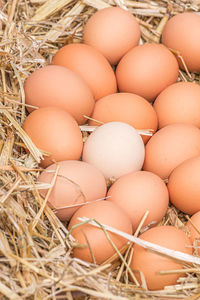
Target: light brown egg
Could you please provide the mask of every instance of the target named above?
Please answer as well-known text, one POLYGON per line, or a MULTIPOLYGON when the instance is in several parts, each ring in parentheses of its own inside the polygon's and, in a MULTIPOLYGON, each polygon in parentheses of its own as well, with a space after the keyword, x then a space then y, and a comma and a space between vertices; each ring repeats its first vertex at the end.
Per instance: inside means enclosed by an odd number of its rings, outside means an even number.
MULTIPOLYGON (((141 97, 137 95, 129 93, 116 93, 102 98, 97 102, 96 102, 92 116, 93 119, 100 121, 104 123, 115 121, 125 122, 137 129, 151 129, 153 133, 157 130, 157 126, 158 122, 156 113, 153 107, 148 101, 141 97)), ((100 123, 93 121, 89 120, 89 125, 97 126, 100 123)), ((144 136, 143 134, 142 138, 145 143, 149 140, 150 136, 144 136)))
MULTIPOLYGON (((73 249, 73 255, 78 258, 90 262, 94 262, 94 259, 97 264, 101 264, 109 258, 116 253, 116 251, 108 240, 104 232, 101 228, 97 228, 93 226, 88 224, 84 224, 76 228, 72 231, 72 235, 80 245, 81 244, 86 247, 78 247, 73 249), (93 261, 92 254, 94 258, 93 261)), ((73 216, 69 224, 68 229, 69 231, 75 224, 82 223, 76 218, 83 217, 92 218, 102 224, 107 225, 124 232, 132 235, 132 227, 131 222, 128 216, 116 205, 108 201, 100 201, 98 202, 94 202, 86 205, 77 210, 73 216)), ((121 236, 109 232, 109 235, 112 241, 119 250, 127 244, 127 240, 121 236)))
POLYGON ((200 130, 193 125, 187 124, 172 124, 164 127, 155 133, 146 145, 145 154, 145 159, 143 167, 144 170, 152 172, 164 179, 168 178, 171 172, 180 164, 184 161, 190 158, 200 155, 200 130))
POLYGON ((81 155, 83 146, 82 135, 79 127, 77 123, 73 117, 68 113, 60 108, 52 107, 45 107, 34 111, 28 116, 23 124, 23 128, 28 135, 38 148, 47 152, 51 153, 51 155, 47 157, 47 155, 41 162, 41 166, 46 167, 52 164, 52 160, 60 161, 70 159, 79 160, 81 155))
POLYGON ((190 217, 191 223, 189 220, 186 225, 189 231, 189 237, 193 245, 194 249, 198 249, 197 250, 198 255, 200 255, 200 222, 200 210, 190 217))
MULTIPOLYGON (((107 188, 105 179, 103 175, 100 171, 93 166, 81 161, 71 160, 66 161, 58 162, 59 169, 55 184, 49 196, 48 201, 52 208, 56 210, 56 214, 60 220, 64 221, 68 221, 77 209, 81 207, 81 203, 82 204, 104 198, 106 194, 107 188)), ((38 178, 38 182, 43 183, 48 183, 50 184, 55 175, 55 171, 58 165, 54 164, 44 170, 38 178)), ((46 196, 48 190, 39 190, 43 196, 46 196)))
POLYGON ((178 64, 173 54, 164 46, 160 44, 153 44, 147 43, 136 47, 132 49, 122 58, 117 67, 116 71, 116 75, 118 87, 120 92, 128 92, 136 94, 143 97, 149 101, 153 101, 158 95, 163 90, 170 85, 176 82, 178 77, 178 64))
MULTIPOLYGON (((133 271, 138 271, 142 272, 144 276, 149 290, 158 290, 162 289, 166 286, 172 285, 176 284, 179 277, 185 276, 185 273, 163 274, 159 274, 160 271, 175 270, 183 269, 183 265, 171 259, 149 251, 142 247, 135 244, 133 247, 134 250, 132 260, 130 266, 133 271)), ((150 229, 138 237, 144 240, 176 251, 180 251, 187 254, 192 254, 191 242, 185 233, 179 229, 178 229, 173 226, 159 226, 150 229)), ((141 282, 139 272, 134 272, 136 278, 141 282)))
POLYGON ((100 51, 108 60, 112 64, 117 64, 121 57, 132 48, 139 44, 140 37, 141 33, 140 30, 139 25, 136 19, 130 12, 123 9, 119 7, 110 7, 98 11, 93 15, 89 19, 84 27, 83 36, 84 43, 94 47, 100 51))
POLYGON ((153 106, 157 114, 159 123, 159 129, 167 125, 175 123, 183 123, 192 124, 200 128, 200 85, 190 82, 178 82, 168 87, 163 91, 159 95, 156 99, 153 106))
POLYGON ((200 156, 195 157, 185 161, 174 169, 169 178, 168 187, 170 197, 170 201, 174 204, 173 205, 183 212, 192 215, 200 210, 200 187, 199 183, 200 165, 200 156))
POLYGON ((114 72, 111 66, 107 60, 99 51, 92 47, 88 45, 84 44, 68 44, 57 51, 57 52, 53 58, 52 63, 54 65, 59 65, 64 66, 76 73, 80 75, 85 81, 90 88, 96 100, 105 96, 117 92, 117 87, 116 80, 114 72))
MULTIPOLYGON (((26 101, 27 104, 35 106, 40 108, 43 107, 48 107, 52 106, 61 108, 65 110, 71 114, 76 120, 80 124, 84 124, 87 120, 83 115, 90 116, 93 110, 95 102, 91 91, 87 85, 84 81, 79 75, 68 69, 62 66, 50 65, 37 70, 32 73, 27 79, 24 86, 26 101)), ((29 112, 33 109, 28 108, 29 112)))
POLYGON ((169 197, 167 188, 164 182, 156 175, 150 172, 143 171, 139 171, 130 173, 119 178, 110 188, 108 192, 107 196, 109 196, 108 200, 118 205, 131 219, 133 228, 134 233, 147 210, 149 213, 143 225, 143 227, 147 225, 154 225, 162 219, 166 212, 168 207, 169 197))
MULTIPOLYGON (((166 24, 162 33, 162 43, 168 47, 178 52, 182 57, 189 71, 196 72, 194 71, 200 72, 200 58, 199 54, 200 50, 200 39, 196 37, 200 36, 200 16, 193 12, 183 12, 185 13, 180 13, 172 17, 166 24)), ((185 69, 180 59, 178 59, 179 64, 182 69, 185 69)))

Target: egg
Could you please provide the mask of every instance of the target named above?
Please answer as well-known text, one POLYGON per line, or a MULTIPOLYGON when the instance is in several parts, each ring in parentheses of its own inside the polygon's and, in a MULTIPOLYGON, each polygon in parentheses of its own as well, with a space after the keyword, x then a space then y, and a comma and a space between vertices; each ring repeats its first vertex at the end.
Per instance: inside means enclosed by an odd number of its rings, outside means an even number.
MULTIPOLYGON (((94 262, 100 265, 117 252, 115 250, 107 238, 103 230, 100 228, 95 227, 89 224, 85 224, 78 227, 72 230, 72 235, 75 239, 78 244, 82 245, 82 247, 74 247, 73 252, 74 257, 90 262, 94 262)), ((94 202, 86 205, 77 210, 73 216, 69 224, 68 229, 69 230, 75 225, 82 222, 78 218, 86 217, 90 219, 94 219, 101 224, 107 225, 124 232, 132 235, 132 227, 131 222, 128 216, 124 213, 121 210, 118 206, 113 203, 106 201, 100 201, 98 202, 94 202)), ((108 232, 109 236, 112 241, 117 248, 119 250, 127 244, 127 240, 121 236, 108 232)))
POLYGON ((158 116, 159 128, 161 128, 167 125, 175 123, 183 123, 192 124, 200 128, 200 87, 198 84, 191 82, 178 82, 168 87, 163 91, 159 95, 156 99, 154 103, 154 108, 158 116))
MULTIPOLYGON (((137 129, 151 129, 152 133, 153 133, 157 130, 158 122, 157 116, 155 110, 149 102, 143 98, 137 95, 129 93, 115 93, 102 98, 97 102, 96 102, 92 116, 93 119, 100 121, 104 123, 115 121, 125 122, 137 129)), ((100 125, 99 123, 89 119, 89 125, 94 126, 100 125)), ((142 137, 145 144, 149 140, 150 136, 144 135, 142 137)))
POLYGON ((50 156, 45 156, 44 160, 41 161, 41 166, 46 167, 52 164, 52 160, 60 161, 69 159, 76 160, 80 159, 82 151, 83 145, 82 135, 79 127, 77 123, 73 117, 68 113, 66 111, 56 107, 45 107, 34 111, 26 118, 23 124, 23 128, 28 135, 38 148, 42 150, 50 153, 50 156))
MULTIPOLYGON (((185 276, 185 273, 163 274, 159 274, 160 271, 175 270, 183 269, 183 265, 179 262, 169 258, 150 251, 142 247, 135 244, 132 249, 134 250, 130 266, 134 273, 137 279, 141 282, 140 275, 140 271, 144 276, 149 290, 158 290, 162 289, 166 286, 172 285, 176 284, 179 277, 185 276)), ((188 254, 192 254, 191 242, 185 233, 179 229, 173 226, 160 226, 149 229, 146 232, 139 236, 140 239, 162 246, 175 251, 179 251, 188 254)))
POLYGON ((190 158, 200 155, 200 130, 193 125, 189 124, 171 124, 164 127, 155 133, 146 145, 145 154, 145 159, 143 169, 155 173, 163 179, 167 179, 172 171, 180 164, 184 161, 190 158))
MULTIPOLYGON (((189 71, 194 72, 200 72, 200 59, 199 55, 200 49, 200 40, 196 37, 200 35, 200 17, 198 14, 191 12, 185 12, 177 14, 168 20, 166 24, 162 33, 162 43, 168 47, 178 52, 183 59, 189 71)), ((177 58, 181 69, 185 69, 181 60, 177 54, 177 58)))
MULTIPOLYGON (((56 210, 56 214, 59 219, 63 221, 68 221, 77 209, 81 207, 85 203, 96 200, 104 198, 106 196, 107 188, 105 179, 101 172, 93 166, 81 161, 71 160, 66 161, 62 161, 57 164, 53 164, 44 170, 38 178, 38 183, 51 183, 55 175, 55 171, 58 164, 59 168, 58 173, 55 184, 49 196, 48 201, 52 208, 56 210)), ((47 193, 48 189, 44 189, 39 192, 45 197, 47 193)))
POLYGON ((117 92, 117 87, 116 80, 114 72, 111 66, 107 60, 99 51, 92 47, 88 45, 84 44, 68 44, 57 51, 57 52, 53 58, 52 63, 54 65, 59 65, 64 66, 81 76, 90 88, 96 100, 105 96, 117 92))
POLYGON ((98 11, 90 17, 85 26, 83 32, 83 39, 84 43, 89 45, 95 48, 101 52, 108 60, 113 65, 117 64, 123 55, 132 48, 138 45, 140 38, 141 34, 140 30, 139 25, 136 19, 130 12, 119 7, 109 7, 98 11))
MULTIPOLYGON (((24 87, 25 92, 26 104, 27 104, 41 108, 42 107, 48 107, 52 106, 61 108, 65 110, 71 114, 76 120, 80 124, 84 124, 87 120, 83 115, 90 116, 93 110, 95 101, 90 89, 84 81, 79 75, 68 69, 62 66, 50 65, 36 70, 29 76, 25 82, 24 87)), ((28 108, 29 111, 32 111, 33 109, 28 108)))
POLYGON ((145 43, 147 44, 140 45, 130 50, 120 61, 116 69, 116 75, 118 87, 120 92, 127 92, 136 94, 142 97, 151 102, 168 86, 176 82, 178 77, 178 64, 173 54, 164 46, 160 44, 155 44, 145 43))
POLYGON ((200 164, 200 156, 191 158, 185 161, 174 169, 169 178, 168 187, 170 197, 170 201, 171 201, 173 205, 183 212, 190 215, 195 213, 200 210, 200 188, 199 184, 200 164))
POLYGON ((112 185, 109 190, 107 196, 110 198, 106 199, 118 205, 131 219, 133 228, 134 233, 147 210, 149 213, 144 223, 143 222, 143 227, 147 225, 154 225, 162 219, 166 212, 168 207, 169 197, 167 188, 164 182, 156 175, 150 172, 144 171, 136 171, 138 172, 133 172, 126 175, 122 176, 116 181, 112 185))
POLYGON ((186 225, 188 230, 189 230, 189 237, 193 246, 195 250, 197 250, 198 255, 200 255, 200 232, 199 234, 200 228, 200 210, 190 217, 191 223, 189 220, 186 225))
POLYGON ((144 144, 141 137, 133 127, 125 123, 121 122, 109 122, 99 127, 94 131, 91 134, 87 139, 84 145, 83 151, 82 160, 91 164, 98 168, 104 175, 106 179, 115 178, 115 179, 123 175, 131 172, 140 170, 142 167, 144 159, 144 144))

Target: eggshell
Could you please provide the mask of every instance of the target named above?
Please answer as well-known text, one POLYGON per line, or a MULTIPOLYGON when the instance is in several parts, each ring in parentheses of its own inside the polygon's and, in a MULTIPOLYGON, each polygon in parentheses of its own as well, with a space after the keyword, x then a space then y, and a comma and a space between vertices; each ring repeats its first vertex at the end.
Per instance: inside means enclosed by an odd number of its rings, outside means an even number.
POLYGON ((144 159, 144 144, 141 137, 133 127, 127 124, 120 122, 109 122, 97 128, 87 139, 84 145, 83 151, 82 160, 87 162, 97 167, 104 175, 108 179, 112 177, 117 178, 123 175, 131 172, 140 170, 142 167, 144 159))
POLYGON ((32 112, 26 119, 23 124, 23 128, 28 135, 29 135, 31 139, 39 149, 49 152, 51 155, 47 157, 47 155, 41 162, 41 166, 46 167, 52 164, 52 160, 60 161, 70 159, 79 160, 81 155, 83 146, 82 135, 79 127, 77 123, 71 115, 65 111, 59 108, 53 107, 47 107, 45 108, 41 108, 32 112))
MULTIPOLYGON (((76 228, 72 231, 72 235, 76 240, 80 244, 84 245, 86 247, 76 248, 73 249, 73 256, 88 262, 93 262, 91 252, 92 252, 94 257, 97 264, 101 264, 109 258, 116 253, 116 251, 108 240, 104 232, 101 228, 97 228, 93 226, 88 224, 84 224, 76 228), (89 250, 88 244, 92 250, 89 250)), ((69 230, 76 224, 81 223, 77 218, 81 217, 85 217, 94 219, 102 224, 107 225, 124 232, 132 235, 132 227, 131 222, 128 216, 124 213, 121 210, 118 206, 113 203, 106 201, 100 201, 98 202, 94 202, 86 205, 77 210, 73 216, 69 224, 68 229, 69 230)), ((126 239, 116 234, 109 232, 109 236, 114 244, 119 250, 126 245, 127 241, 126 239)))
MULTIPOLYGON (((46 66, 33 72, 27 79, 24 86, 26 101, 27 104, 35 106, 40 108, 43 107, 48 107, 52 106, 57 107, 64 109, 72 115, 80 125, 81 124, 85 123, 87 119, 83 115, 90 116, 93 110, 94 106, 94 99, 91 91, 87 85, 84 81, 79 75, 68 69, 62 66, 50 65, 51 66, 46 66)), ((33 109, 28 108, 29 112, 33 109)))
POLYGON ((159 95, 156 99, 154 103, 154 108, 157 114, 159 122, 159 129, 167 125, 175 123, 183 123, 192 124, 200 128, 200 86, 192 82, 178 82, 168 87, 163 91, 159 95))
MULTIPOLYGON (((107 188, 105 179, 101 172, 93 166, 81 161, 71 160, 66 161, 58 162, 59 169, 55 184, 52 190, 48 199, 49 204, 56 210, 56 214, 59 219, 63 221, 68 221, 77 209, 81 207, 81 204, 92 201, 104 198, 106 194, 107 188)), ((58 165, 54 164, 49 166, 46 170, 42 172, 38 179, 38 182, 43 183, 51 183, 55 175, 55 171, 58 165)), ((48 190, 46 189, 40 191, 43 196, 46 196, 48 190)))
POLYGON ((146 145, 145 155, 145 159, 143 169, 147 171, 150 171, 158 175, 163 179, 168 178, 171 172, 180 164, 184 161, 190 158, 200 155, 200 130, 193 125, 187 124, 171 124, 164 127, 155 133, 146 145))
POLYGON ((145 221, 143 227, 149 224, 154 225, 160 221, 167 211, 169 199, 168 191, 166 186, 164 182, 156 175, 150 172, 143 171, 139 171, 130 173, 119 178, 110 188, 107 195, 111 197, 106 199, 118 205, 131 219, 133 228, 133 232, 135 232, 145 213, 149 211, 148 216, 145 221))
POLYGON ((83 35, 84 44, 85 43, 97 49, 108 59, 111 64, 117 64, 123 55, 132 48, 138 45, 140 38, 141 34, 140 30, 139 25, 136 19, 130 12, 123 9, 119 7, 109 7, 98 11, 90 17, 86 24, 84 28, 83 35))
POLYGON ((96 100, 107 95, 117 92, 117 87, 115 75, 113 70, 111 66, 107 60, 99 51, 92 47, 88 45, 82 44, 68 44, 57 51, 51 63, 55 65, 60 65, 64 66, 78 74, 82 77, 90 88, 96 100))
MULTIPOLYGON (((137 129, 151 129, 154 133, 157 129, 158 122, 156 113, 153 107, 148 101, 141 97, 137 95, 129 93, 116 93, 102 98, 97 102, 96 102, 92 116, 93 119, 100 121, 104 123, 115 121, 125 122, 137 129)), ((142 137, 145 144, 149 140, 150 136, 143 135, 142 137)), ((100 123, 90 120, 89 121, 89 125, 97 126, 100 123)))
POLYGON ((136 94, 143 97, 149 101, 153 101, 158 95, 163 90, 170 85, 176 82, 178 77, 178 64, 173 54, 164 46, 160 44, 153 44, 147 43, 136 47, 132 49, 122 58, 117 67, 116 71, 116 75, 118 87, 120 92, 128 92, 136 94))
POLYGON ((168 187, 170 197, 170 201, 180 210, 188 214, 194 214, 200 210, 200 187, 199 183, 200 165, 200 156, 195 157, 185 161, 174 169, 169 178, 168 187))
POLYGON ((200 210, 190 217, 191 223, 189 220, 186 225, 189 231, 189 237, 193 245, 194 249, 198 249, 197 250, 198 255, 200 255, 200 235, 198 231, 200 231, 200 210), (195 229, 194 227, 195 225, 195 229))
MULTIPOLYGON (((170 270, 183 269, 183 265, 171 259, 149 251, 140 246, 135 244, 133 248, 134 250, 132 260, 130 266, 133 271, 137 270, 143 273, 146 280, 147 286, 149 290, 157 290, 162 289, 166 286, 177 284, 176 283, 179 277, 185 276, 185 273, 165 274, 159 274, 160 271, 170 270)), ((144 240, 167 248, 173 250, 182 252, 188 254, 192 254, 191 242, 185 233, 179 229, 178 229, 173 226, 158 226, 160 227, 155 227, 148 230, 139 237, 144 240)), ((141 282, 140 278, 140 274, 135 272, 136 278, 141 282)))
MULTIPOLYGON (((199 54, 200 50, 200 40, 196 37, 200 35, 200 17, 198 14, 191 12, 183 12, 185 13, 180 13, 172 17, 166 24, 162 33, 162 43, 168 47, 172 49, 177 51, 182 57, 189 71, 196 72, 194 71, 200 72, 200 58, 199 54)), ((180 59, 177 58, 180 66, 183 70, 184 67, 180 59)))

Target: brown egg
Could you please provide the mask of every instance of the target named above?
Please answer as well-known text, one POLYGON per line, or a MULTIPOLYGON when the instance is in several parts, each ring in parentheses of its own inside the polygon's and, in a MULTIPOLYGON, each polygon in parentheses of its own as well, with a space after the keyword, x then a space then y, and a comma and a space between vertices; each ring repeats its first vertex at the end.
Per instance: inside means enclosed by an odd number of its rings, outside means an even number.
POLYGON ((121 57, 132 48, 139 44, 140 37, 141 33, 140 30, 139 25, 136 19, 130 12, 123 9, 119 7, 110 7, 98 11, 88 20, 84 28, 83 37, 84 43, 94 47, 102 53, 108 60, 112 64, 117 64, 121 57))
POLYGON ((200 155, 200 130, 196 127, 192 125, 188 124, 172 124, 164 127, 155 133, 146 145, 145 155, 145 159, 143 167, 144 170, 153 172, 158 175, 163 179, 168 178, 171 172, 180 164, 184 161, 190 158, 200 155))
POLYGON ((190 218, 191 222, 189 220, 187 223, 187 227, 189 231, 189 237, 194 247, 194 249, 198 249, 197 250, 198 255, 200 255, 200 232, 200 211, 198 211, 190 218))
MULTIPOLYGON (((107 188, 105 179, 102 173, 97 169, 93 166, 81 161, 71 160, 66 161, 58 162, 59 169, 55 184, 49 196, 48 201, 54 210, 56 208, 56 214, 60 220, 64 221, 68 221, 77 209, 81 207, 84 203, 104 198, 106 194, 107 188)), ((54 177, 57 166, 55 163, 43 171, 39 177, 37 182, 44 183, 51 183, 54 177)), ((46 189, 41 191, 42 196, 46 196, 48 190, 46 189)))
POLYGON ((154 108, 157 114, 159 122, 159 129, 167 125, 175 123, 183 123, 192 124, 200 128, 200 85, 190 82, 178 82, 168 87, 163 91, 159 95, 156 99, 154 103, 154 108))
MULTIPOLYGON (((199 54, 200 50, 200 39, 196 38, 200 35, 200 17, 198 14, 191 12, 183 12, 185 13, 180 13, 172 17, 166 24, 163 31, 162 36, 162 43, 168 47, 179 52, 183 59, 189 71, 196 72, 194 71, 200 72, 200 58, 199 54)), ((180 59, 178 59, 179 64, 182 69, 184 69, 183 65, 180 59)))
POLYGON ((133 228, 133 232, 135 232, 138 226, 144 215, 147 211, 149 212, 148 216, 144 222, 143 227, 146 225, 154 225, 162 219, 166 212, 168 207, 169 197, 167 188, 164 182, 156 175, 150 172, 143 171, 139 171, 130 173, 119 178, 111 187, 108 192, 107 196, 111 196, 108 200, 118 205, 131 219, 133 228))
POLYGON ((173 54, 164 46, 160 44, 153 44, 147 43, 136 47, 132 49, 122 58, 117 67, 116 72, 117 83, 119 88, 120 92, 128 92, 136 94, 141 96, 151 102, 157 97, 160 92, 170 85, 176 82, 178 77, 178 64, 173 54))
MULTIPOLYGON (((94 99, 91 91, 87 85, 84 81, 79 75, 68 69, 62 66, 50 65, 37 70, 32 73, 25 82, 24 89, 25 89, 26 103, 40 108, 43 107, 51 107, 49 106, 59 107, 65 110, 71 114, 76 120, 80 124, 85 123, 87 119, 83 115, 90 116, 93 110, 94 106, 94 99)), ((29 111, 33 111, 30 108, 29 111)))
MULTIPOLYGON (((157 129, 158 122, 156 113, 151 104, 143 98, 137 95, 129 93, 116 93, 102 98, 97 102, 96 102, 92 116, 93 119, 100 121, 104 123, 115 121, 125 122, 137 129, 151 129, 154 133, 157 129)), ((144 136, 143 134, 142 138, 145 143, 149 140, 150 136, 144 136)), ((99 125, 99 123, 94 121, 89 120, 89 125, 99 125)))
POLYGON ((38 148, 52 154, 41 161, 41 166, 46 167, 52 164, 52 160, 60 161, 70 159, 79 160, 81 155, 83 146, 82 135, 79 127, 77 123, 71 115, 65 111, 59 108, 53 107, 45 107, 34 111, 27 117, 23 125, 23 128, 28 135, 38 148))
POLYGON ((82 77, 90 88, 96 100, 105 96, 117 92, 117 87, 116 80, 114 72, 111 66, 104 56, 100 52, 94 48, 88 45, 82 44, 70 44, 65 46, 58 50, 54 57, 51 64, 64 66, 78 74, 82 77))
MULTIPOLYGON (((151 252, 144 248, 135 244, 133 247, 134 250, 132 260, 130 266, 133 271, 138 271, 142 272, 144 276, 149 290, 157 290, 162 289, 166 286, 172 285, 176 284, 179 277, 185 276, 185 273, 163 274, 159 274, 160 271, 174 270, 178 269, 183 269, 183 265, 170 258, 162 256, 153 252, 151 252)), ((173 226, 158 226, 160 227, 155 227, 148 230, 138 237, 144 240, 173 250, 182 252, 188 254, 192 254, 191 242, 185 233, 179 229, 178 229, 173 226)), ((135 272, 136 277, 141 283, 139 272, 135 272)))
POLYGON ((195 157, 185 161, 174 169, 169 178, 168 187, 170 197, 170 201, 174 204, 173 205, 183 212, 192 215, 200 210, 200 187, 199 183, 200 165, 200 156, 195 157))
MULTIPOLYGON (((88 224, 84 224, 76 228, 72 231, 72 235, 76 240, 80 244, 84 245, 86 247, 78 247, 73 249, 73 255, 78 258, 89 262, 93 262, 92 253, 97 264, 101 264, 109 258, 116 253, 116 251, 108 240, 104 232, 101 228, 97 228, 93 226, 88 224)), ((132 234, 132 227, 131 222, 128 216, 116 205, 108 201, 100 201, 98 202, 94 202, 86 205, 77 210, 73 216, 69 224, 68 229, 69 231, 75 224, 82 223, 76 218, 83 217, 92 218, 102 224, 111 226, 114 228, 129 234, 132 234)), ((119 250, 126 245, 127 241, 126 239, 120 236, 113 233, 108 233, 112 241, 119 250)))

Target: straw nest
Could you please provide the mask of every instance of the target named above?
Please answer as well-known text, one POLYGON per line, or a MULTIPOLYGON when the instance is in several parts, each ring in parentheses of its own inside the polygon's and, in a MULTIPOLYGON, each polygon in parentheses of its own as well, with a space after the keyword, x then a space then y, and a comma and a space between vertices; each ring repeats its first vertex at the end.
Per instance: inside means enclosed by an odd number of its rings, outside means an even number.
MULTIPOLYGON (((96 10, 112 5, 118 5, 131 11, 137 18, 140 25, 143 41, 159 42, 162 30, 169 16, 186 10, 199 11, 200 7, 200 1, 196 0, 149 1, 103 0, 84 0, 80 1, 64 0, 3 0, 1 4, 0 17, 1 21, 0 30, 1 39, 0 44, 0 175, 0 208, 1 212, 0 225, 0 299, 117 299, 199 299, 200 295, 199 272, 199 260, 190 262, 185 259, 185 269, 181 271, 188 275, 180 279, 176 286, 167 287, 162 291, 151 292, 128 282, 127 267, 114 257, 103 265, 97 266, 71 258, 71 250, 74 245, 72 239, 68 237, 66 226, 59 221, 52 210, 47 206, 48 194, 45 200, 41 198, 38 191, 37 177, 42 170, 37 166, 43 154, 35 146, 21 128, 23 122, 26 116, 26 109, 23 87, 23 82, 32 71, 49 63, 56 50, 68 42, 81 42, 83 26, 87 20, 96 10), (29 154, 25 151, 29 148, 29 154)), ((171 224, 183 229, 187 218, 170 207, 162 223, 171 224)), ((180 72, 181 80, 199 80, 199 75, 190 74, 186 72, 180 72)))

